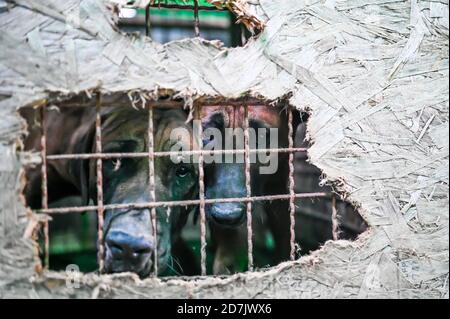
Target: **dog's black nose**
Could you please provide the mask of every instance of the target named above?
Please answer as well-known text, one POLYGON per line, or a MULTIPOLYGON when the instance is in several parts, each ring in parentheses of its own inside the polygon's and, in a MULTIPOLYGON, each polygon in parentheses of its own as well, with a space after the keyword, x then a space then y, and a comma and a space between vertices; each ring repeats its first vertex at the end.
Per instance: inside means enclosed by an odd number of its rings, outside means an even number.
POLYGON ((128 265, 129 269, 127 270, 134 270, 135 267, 139 268, 148 261, 154 249, 154 244, 152 240, 144 237, 138 237, 119 231, 111 231, 106 237, 106 243, 113 260, 124 262, 124 265, 128 265))
POLYGON ((221 225, 226 226, 236 226, 242 223, 246 214, 246 205, 242 203, 221 203, 215 204, 211 207, 211 216, 215 222, 221 225))

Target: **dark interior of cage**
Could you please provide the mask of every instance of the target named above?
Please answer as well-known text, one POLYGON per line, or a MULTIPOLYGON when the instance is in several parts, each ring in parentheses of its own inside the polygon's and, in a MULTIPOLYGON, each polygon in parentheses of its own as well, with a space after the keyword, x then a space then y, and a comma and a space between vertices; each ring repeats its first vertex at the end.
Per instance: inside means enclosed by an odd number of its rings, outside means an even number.
MULTIPOLYGON (((24 138, 24 149, 42 154, 43 132, 45 137, 46 165, 46 178, 47 207, 50 211, 56 208, 55 213, 48 214, 51 218, 48 227, 48 268, 52 270, 65 270, 69 265, 74 265, 83 272, 90 272, 99 270, 98 253, 99 245, 98 230, 98 213, 94 199, 86 199, 82 189, 70 180, 82 173, 74 168, 71 162, 89 162, 90 159, 65 159, 62 164, 54 165, 59 160, 52 160, 51 156, 57 154, 98 152, 92 145, 83 152, 78 150, 74 144, 85 142, 89 129, 84 130, 79 127, 87 126, 86 111, 95 124, 95 106, 80 104, 80 100, 63 106, 56 103, 38 107, 21 108, 20 113, 27 120, 28 134, 24 138), (52 177, 62 170, 72 174, 61 179, 52 177), (57 210, 57 208, 79 207, 75 212, 57 210), (91 206, 92 210, 83 210, 83 206, 91 206), (45 121, 44 130, 42 124, 43 117, 45 121)), ((367 224, 358 213, 356 208, 342 198, 331 185, 322 183, 322 171, 308 162, 307 151, 294 153, 294 194, 326 194, 322 196, 300 196, 295 198, 294 228, 295 238, 295 259, 320 248, 326 241, 339 239, 352 240, 367 229, 367 224)), ((248 226, 245 221, 240 226, 244 231, 236 232, 232 227, 216 228, 207 217, 204 224, 206 245, 204 249, 207 274, 224 274, 248 271, 248 226), (225 249, 221 246, 224 241, 229 245, 225 249)), ((187 275, 199 275, 202 256, 201 223, 197 194, 194 198, 194 209, 185 209, 187 216, 176 241, 172 243, 170 257, 165 260, 165 272, 158 274, 162 276, 187 275)), ((252 261, 256 269, 273 266, 283 260, 276 259, 278 247, 276 243, 274 230, 266 224, 278 222, 265 217, 261 202, 255 200, 251 205, 252 228, 252 261)), ((119 122, 130 122, 126 129, 137 132, 132 138, 139 139, 146 134, 148 127, 140 129, 149 120, 142 120, 148 113, 122 102, 118 106, 110 107, 102 106, 102 109, 126 109, 136 113, 134 118, 121 118, 120 114, 109 118, 115 130, 102 132, 102 141, 122 127, 119 122)), ((24 191, 28 206, 38 213, 42 213, 43 203, 42 164, 26 167, 26 185, 24 191)), ((110 188, 116 187, 113 180, 108 179, 107 167, 115 173, 120 168, 127 174, 136 174, 136 170, 146 170, 144 175, 148 176, 148 165, 134 167, 134 173, 125 169, 140 158, 122 159, 116 158, 102 158, 103 193, 107 194, 110 188)), ((298 123, 295 133, 294 147, 308 149, 310 145, 306 138, 308 114, 296 112, 298 123)), ((153 157, 156 164, 155 181, 156 201, 183 200, 187 198, 158 198, 160 183, 167 183, 157 175, 164 165, 158 163, 166 157, 153 157)), ((128 190, 126 184, 118 186, 124 198, 133 197, 129 202, 148 202, 149 198, 136 193, 136 189, 128 190)), ((162 119, 156 118, 163 126, 154 124, 152 136, 160 136, 165 128, 171 125, 170 113, 163 113, 162 119)), ((41 262, 45 265, 45 227, 40 227, 38 238, 41 262)), ((289 178, 284 181, 273 181, 287 186, 285 191, 276 190, 277 194, 288 195, 289 178)), ((166 109, 167 100, 153 103, 152 109, 166 109)), ((291 225, 280 224, 275 231, 289 233, 291 225)), ((167 219, 178 212, 175 207, 166 207, 167 219)), ((286 112, 287 105, 277 105, 277 113, 286 112)), ((245 103, 234 102, 233 109, 244 108, 245 103)), ((282 199, 272 199, 269 203, 290 201, 287 196, 282 199)), ((144 149, 124 149, 127 153, 148 151, 144 149)), ((258 184, 259 175, 251 174, 252 182, 258 184)), ((203 178, 208 178, 209 170, 205 169, 203 178)), ((283 121, 278 126, 287 126, 283 121)), ((168 193, 168 189, 164 187, 163 192, 168 193)), ((185 111, 188 119, 190 111, 185 111)), ((165 176, 170 180, 176 177, 165 176)), ((184 103, 179 103, 181 110, 184 103)), ((215 106, 216 111, 222 106, 215 106)), ((147 190, 140 190, 148 194, 147 190)))

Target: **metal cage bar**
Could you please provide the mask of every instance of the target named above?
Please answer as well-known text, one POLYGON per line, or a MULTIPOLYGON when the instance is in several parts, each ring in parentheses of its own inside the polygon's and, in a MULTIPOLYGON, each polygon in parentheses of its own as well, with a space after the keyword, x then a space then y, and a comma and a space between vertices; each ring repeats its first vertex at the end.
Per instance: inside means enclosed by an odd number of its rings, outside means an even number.
POLYGON ((244 46, 246 45, 247 41, 247 39, 245 31, 246 31, 245 26, 241 25, 240 28, 241 45, 244 46))
MULTIPOLYGON (((207 259, 206 248, 207 245, 206 240, 206 229, 205 196, 204 171, 203 163, 204 159, 202 151, 198 156, 199 183, 199 199, 200 221, 201 249, 201 274, 205 276, 207 272, 206 263, 206 257, 207 259)), ((203 130, 201 125, 198 125, 198 130, 197 135, 198 141, 193 141, 195 146, 199 147, 201 151, 203 148, 202 142, 202 138, 203 130)), ((195 117, 197 120, 201 120, 201 106, 195 105, 195 117)), ((195 139, 195 133, 193 137, 195 139)))
MULTIPOLYGON (((162 3, 157 3, 155 4, 151 4, 148 6, 155 8, 175 9, 186 10, 194 10, 195 6, 187 5, 172 4, 162 3)), ((202 6, 198 5, 198 10, 205 11, 223 11, 223 9, 220 9, 214 6, 202 6)))
MULTIPOLYGON (((169 207, 200 205, 202 200, 185 200, 183 201, 176 201, 139 203, 119 204, 111 204, 103 205, 104 209, 142 209, 154 207, 169 207)), ((241 203, 262 201, 289 200, 291 196, 290 194, 281 194, 279 195, 257 196, 249 197, 209 199, 204 199, 205 205, 220 203, 242 202, 241 203)), ((37 210, 38 213, 53 214, 62 213, 80 213, 92 210, 97 210, 98 206, 82 206, 68 207, 45 209, 37 210)), ((325 192, 319 192, 315 193, 295 193, 295 199, 316 198, 331 198, 332 194, 325 192)))
MULTIPOLYGON (((41 171, 42 177, 41 184, 42 200, 41 205, 43 209, 48 209, 48 186, 47 163, 47 156, 46 158, 47 150, 46 122, 46 109, 47 103, 43 103, 41 107, 41 138, 40 142, 41 150, 41 158, 42 162, 41 167, 41 171)), ((44 260, 45 268, 48 269, 49 267, 49 246, 50 248, 49 239, 49 222, 47 218, 43 223, 44 229, 44 253, 45 255, 44 260)))
POLYGON ((194 0, 194 6, 188 5, 183 5, 171 4, 159 3, 155 4, 149 3, 145 8, 145 22, 146 36, 150 36, 151 22, 150 17, 151 11, 150 13, 151 8, 159 8, 185 10, 192 10, 194 13, 194 29, 196 37, 200 37, 200 25, 199 12, 200 10, 205 11, 223 11, 215 6, 208 7, 210 6, 200 6, 198 0, 194 0))
MULTIPOLYGON (((103 230, 104 226, 104 214, 103 191, 103 174, 102 170, 103 166, 102 159, 96 159, 96 171, 97 181, 96 185, 97 195, 97 212, 98 226, 97 233, 98 257, 99 271, 104 272, 104 234, 103 230)), ((99 91, 97 94, 96 116, 95 125, 95 132, 96 152, 102 153, 102 149, 101 116, 101 94, 99 91)))
POLYGON ((332 236, 335 241, 339 239, 338 226, 338 216, 336 205, 336 196, 332 196, 332 213, 331 217, 332 223, 332 236))
MULTIPOLYGON (((254 108, 257 107, 274 107, 272 106, 278 102, 275 100, 268 100, 264 101, 259 98, 248 97, 234 98, 200 98, 194 102, 198 106, 212 107, 231 106, 235 106, 239 107, 245 104, 250 105, 254 108)), ((91 106, 95 107, 95 103, 88 94, 64 97, 50 91, 47 105, 58 105, 58 107, 63 108, 80 107, 80 105, 91 106)), ((185 103, 181 98, 154 100, 150 97, 153 92, 147 91, 142 91, 143 95, 146 98, 145 103, 145 107, 152 106, 159 109, 179 109, 185 107, 185 103)), ((137 103, 142 102, 141 96, 136 96, 123 93, 119 95, 113 94, 109 96, 103 92, 102 107, 109 107, 120 104, 130 103, 130 106, 137 103)))
POLYGON ((150 18, 150 9, 151 5, 149 4, 148 4, 145 9, 145 26, 146 36, 150 36, 151 21, 150 18))
POLYGON ((196 37, 200 37, 200 27, 199 10, 199 5, 198 0, 194 0, 194 25, 195 35, 196 37))
MULTIPOLYGON (((295 260, 295 214, 295 190, 294 167, 294 153, 290 152, 289 155, 289 192, 290 196, 289 201, 290 225, 290 249, 291 247, 290 256, 290 260, 295 260)), ((294 135, 295 133, 293 129, 293 111, 289 106, 288 110, 288 147, 293 149, 294 143, 294 135)))
MULTIPOLYGON (((156 202, 156 187, 155 182, 154 151, 154 132, 153 107, 150 106, 148 116, 148 144, 149 172, 149 188, 150 202, 156 202)), ((151 207, 150 218, 151 216, 151 222, 154 240, 155 249, 154 258, 154 272, 155 278, 158 274, 158 247, 157 228, 157 224, 156 207, 151 207)))
MULTIPOLYGON (((135 153, 102 153, 80 154, 65 154, 47 155, 47 160, 57 160, 80 159, 96 159, 100 158, 103 159, 126 158, 141 158, 148 157, 148 152, 137 152, 135 153)), ((169 157, 174 155, 179 156, 208 155, 218 155, 241 154, 245 154, 245 150, 235 149, 237 150, 205 150, 183 151, 161 152, 154 152, 154 157, 169 157)), ((250 154, 259 153, 286 153, 307 152, 307 148, 283 148, 279 149, 250 149, 249 152, 250 154)))
MULTIPOLYGON (((38 241, 39 239, 39 235, 38 233, 40 229, 40 227, 35 227, 32 232, 31 236, 32 242, 32 247, 34 264, 35 272, 39 274, 41 273, 43 269, 42 265, 42 261, 40 257, 40 249, 38 241)), ((40 225, 38 222, 38 226, 40 225)))
MULTIPOLYGON (((158 273, 157 246, 157 207, 169 207, 198 205, 200 209, 201 263, 201 274, 205 276, 207 272, 206 263, 207 253, 205 205, 219 203, 241 202, 247 204, 247 220, 248 268, 251 272, 254 268, 253 255, 252 203, 260 201, 289 200, 291 260, 295 259, 295 200, 305 198, 330 198, 332 202, 332 228, 333 240, 338 240, 338 220, 335 195, 326 192, 308 193, 295 193, 294 164, 294 153, 299 152, 307 152, 307 148, 294 148, 293 112, 290 107, 288 111, 288 147, 275 149, 250 149, 248 103, 233 103, 232 105, 238 107, 244 107, 244 149, 204 151, 201 144, 202 127, 198 124, 198 134, 200 142, 197 142, 199 148, 191 151, 173 152, 155 152, 154 147, 153 104, 149 106, 148 121, 148 131, 149 147, 148 152, 132 153, 102 153, 101 111, 102 103, 102 97, 99 91, 96 98, 95 139, 95 154, 69 154, 47 155, 47 137, 45 129, 46 123, 45 108, 47 104, 41 106, 41 149, 42 165, 41 169, 42 179, 42 209, 35 212, 44 214, 77 213, 93 210, 97 210, 98 226, 98 262, 100 272, 104 271, 104 210, 109 209, 151 209, 151 221, 154 234, 156 251, 154 255, 155 263, 154 271, 156 277, 158 273), (97 187, 97 205, 70 207, 48 208, 48 183, 47 160, 65 160, 73 159, 83 160, 96 159, 97 187), (115 158, 126 158, 149 157, 149 187, 150 201, 146 203, 114 204, 104 204, 103 197, 103 160, 115 158), (154 163, 156 157, 172 156, 173 155, 183 155, 198 156, 199 182, 199 200, 191 200, 158 202, 156 198, 155 168, 154 163), (245 154, 245 171, 247 196, 239 198, 227 198, 205 199, 205 191, 204 154, 245 154), (289 194, 285 194, 262 196, 252 196, 250 153, 289 153, 289 194)), ((45 268, 49 268, 49 243, 48 220, 41 222, 44 226, 45 246, 45 268)), ((195 105, 195 118, 201 120, 201 102, 195 105)))
MULTIPOLYGON (((249 120, 248 109, 248 105, 244 105, 244 135, 245 157, 245 178, 247 198, 251 198, 252 194, 251 187, 251 170, 250 153, 249 120)), ((247 226, 247 234, 248 256, 248 270, 253 271, 254 264, 253 257, 253 240, 252 217, 252 202, 248 201, 246 204, 247 226)))

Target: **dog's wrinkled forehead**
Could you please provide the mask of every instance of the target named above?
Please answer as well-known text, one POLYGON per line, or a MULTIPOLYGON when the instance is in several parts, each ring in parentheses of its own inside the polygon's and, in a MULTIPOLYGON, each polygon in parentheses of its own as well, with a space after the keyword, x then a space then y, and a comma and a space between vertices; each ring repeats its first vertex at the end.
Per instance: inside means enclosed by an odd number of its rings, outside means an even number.
POLYGON ((145 140, 148 122, 145 118, 145 112, 136 110, 129 108, 116 108, 118 109, 107 110, 102 113, 102 139, 104 143, 116 139, 125 137, 145 140))
MULTIPOLYGON (((202 118, 204 122, 216 122, 220 121, 220 126, 227 128, 240 128, 244 127, 245 113, 244 107, 226 106, 206 106, 202 108, 202 118)), ((249 121, 255 121, 263 123, 268 127, 278 127, 280 123, 279 111, 277 108, 263 105, 258 105, 254 106, 248 106, 248 111, 249 121)))
MULTIPOLYGON (((149 114, 148 110, 138 110, 131 108, 120 107, 122 108, 113 108, 102 112, 102 139, 105 144, 111 141, 120 140, 133 140, 140 141, 138 149, 143 151, 147 145, 148 141, 149 118, 149 114)), ((164 142, 170 138, 170 134, 173 128, 182 127, 189 129, 189 127, 186 123, 187 114, 182 110, 170 109, 171 110, 158 109, 154 109, 153 114, 153 132, 155 143, 155 148, 159 149, 164 142)))

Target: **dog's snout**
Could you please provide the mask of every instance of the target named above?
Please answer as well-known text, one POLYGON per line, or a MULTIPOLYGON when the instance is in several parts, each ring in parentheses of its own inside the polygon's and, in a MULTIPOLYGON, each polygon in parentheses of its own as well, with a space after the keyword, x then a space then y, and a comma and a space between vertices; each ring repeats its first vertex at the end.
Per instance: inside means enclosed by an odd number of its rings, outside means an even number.
POLYGON ((138 237, 119 231, 113 231, 107 235, 106 242, 111 253, 113 259, 117 260, 121 260, 128 263, 133 264, 139 264, 148 259, 152 253, 154 249, 154 244, 152 240, 148 238, 144 237, 138 237))
POLYGON ((246 210, 246 206, 241 203, 219 203, 221 204, 216 204, 211 207, 211 216, 215 222, 221 225, 230 226, 235 226, 240 224, 244 219, 246 210))

